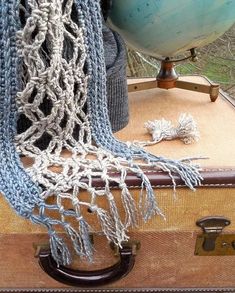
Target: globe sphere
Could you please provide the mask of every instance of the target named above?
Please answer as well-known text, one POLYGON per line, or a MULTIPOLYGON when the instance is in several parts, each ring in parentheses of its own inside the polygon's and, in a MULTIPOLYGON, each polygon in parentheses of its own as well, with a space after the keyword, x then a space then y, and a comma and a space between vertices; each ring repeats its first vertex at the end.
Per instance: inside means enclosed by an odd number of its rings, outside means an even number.
POLYGON ((180 54, 192 48, 196 48, 204 46, 212 42, 230 28, 235 21, 235 0, 112 0, 112 6, 108 22, 112 28, 121 34, 129 46, 140 52, 157 57, 172 57, 180 54))

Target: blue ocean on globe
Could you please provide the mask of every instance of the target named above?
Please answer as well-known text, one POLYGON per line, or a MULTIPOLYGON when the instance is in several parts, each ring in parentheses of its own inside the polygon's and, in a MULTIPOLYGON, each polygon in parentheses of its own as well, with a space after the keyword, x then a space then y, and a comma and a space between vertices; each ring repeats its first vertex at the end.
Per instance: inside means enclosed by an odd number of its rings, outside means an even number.
POLYGON ((232 26, 235 21, 235 0, 113 0, 109 21, 110 26, 121 34, 126 41, 128 45, 138 51, 157 57, 162 56, 171 57, 193 48, 201 47, 210 43, 216 39, 232 26))

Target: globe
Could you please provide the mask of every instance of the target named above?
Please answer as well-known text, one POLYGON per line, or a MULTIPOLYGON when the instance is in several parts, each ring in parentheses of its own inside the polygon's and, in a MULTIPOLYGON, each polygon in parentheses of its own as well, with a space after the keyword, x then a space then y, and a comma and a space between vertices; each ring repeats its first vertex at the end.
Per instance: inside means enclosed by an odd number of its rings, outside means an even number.
POLYGON ((172 57, 180 54, 190 49, 204 46, 212 42, 230 28, 235 21, 235 0, 113 0, 108 22, 112 28, 121 34, 129 46, 140 52, 157 57, 172 57))

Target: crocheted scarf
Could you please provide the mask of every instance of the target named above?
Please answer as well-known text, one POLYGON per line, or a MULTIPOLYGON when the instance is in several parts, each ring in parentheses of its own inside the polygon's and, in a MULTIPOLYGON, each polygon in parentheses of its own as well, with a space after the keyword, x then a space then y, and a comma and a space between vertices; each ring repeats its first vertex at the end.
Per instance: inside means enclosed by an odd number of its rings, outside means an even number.
POLYGON ((122 242, 128 239, 128 227, 136 225, 139 212, 146 221, 156 214, 161 214, 152 186, 144 171, 147 167, 160 169, 168 173, 172 180, 175 189, 174 173, 178 174, 190 189, 200 184, 201 178, 198 168, 187 160, 173 160, 153 155, 141 148, 118 141, 113 137, 108 116, 106 96, 106 76, 102 35, 102 19, 99 0, 1 0, 0 5, 0 182, 0 191, 19 215, 47 228, 49 235, 52 255, 58 264, 70 264, 71 255, 66 242, 69 238, 77 255, 92 258, 93 249, 88 234, 93 231, 86 221, 86 210, 96 214, 100 227, 108 240, 120 246, 122 242), (132 195, 125 182, 127 173, 134 173, 142 179, 142 188, 138 202, 132 195), (110 182, 116 182, 119 186, 121 198, 125 213, 125 220, 122 219, 110 186, 110 182), (105 197, 109 208, 102 208, 98 203, 98 197, 105 197), (92 181, 100 177, 104 184, 104 188, 96 188, 92 181), (23 116, 26 122, 17 133, 17 120, 23 116), (27 157, 31 164, 26 167, 21 162, 21 157, 27 157), (80 197, 81 189, 87 191, 87 201, 80 197), (68 239, 65 241, 61 235, 61 229, 65 231, 68 239), (45 147, 42 149, 38 147, 42 141, 45 147), (48 104, 47 110, 40 105, 48 104), (114 172, 119 175, 113 177, 114 172))

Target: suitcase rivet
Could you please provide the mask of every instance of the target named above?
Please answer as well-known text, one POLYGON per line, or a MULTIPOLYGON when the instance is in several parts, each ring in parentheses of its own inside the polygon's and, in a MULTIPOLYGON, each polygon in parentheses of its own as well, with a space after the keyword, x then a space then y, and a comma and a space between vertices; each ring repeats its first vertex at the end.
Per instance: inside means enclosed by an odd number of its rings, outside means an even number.
POLYGON ((222 247, 226 247, 230 246, 230 244, 226 242, 223 242, 222 245, 222 247))

